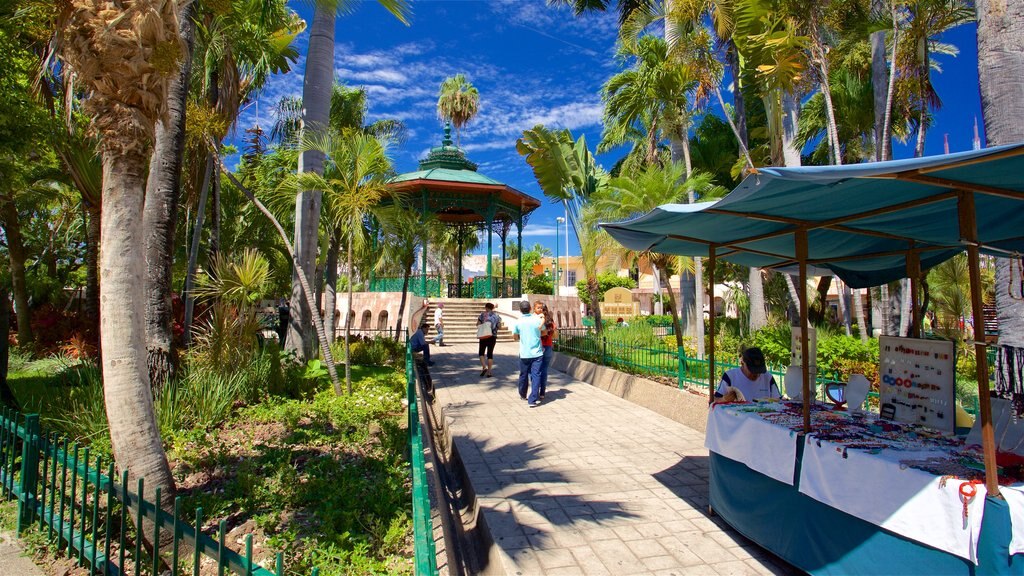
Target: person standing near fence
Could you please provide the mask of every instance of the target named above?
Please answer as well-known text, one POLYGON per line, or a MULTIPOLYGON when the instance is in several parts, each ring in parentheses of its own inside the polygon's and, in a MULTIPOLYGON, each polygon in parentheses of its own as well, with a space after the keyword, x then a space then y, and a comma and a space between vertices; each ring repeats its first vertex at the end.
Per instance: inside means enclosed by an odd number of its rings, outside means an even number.
POLYGON ((543 318, 531 313, 531 306, 528 300, 524 300, 519 303, 522 316, 513 328, 513 338, 519 342, 520 348, 520 371, 518 385, 520 398, 526 400, 530 407, 538 407, 541 403, 539 396, 540 372, 543 355, 541 342, 543 322, 543 318))
POLYGON ((534 302, 534 313, 542 317, 543 323, 541 341, 543 351, 541 367, 540 382, 539 399, 544 399, 546 391, 548 372, 553 354, 553 342, 557 334, 554 320, 547 306, 540 301, 534 302))
POLYGON ((494 304, 487 303, 483 312, 478 316, 477 323, 477 335, 479 340, 478 355, 482 369, 479 377, 493 377, 493 357, 497 339, 497 335, 500 322, 500 318, 494 311, 494 304))
POLYGON ((443 331, 443 313, 444 303, 438 303, 433 315, 434 327, 437 333, 435 337, 432 341, 441 347, 445 346, 443 339, 444 334, 443 331))

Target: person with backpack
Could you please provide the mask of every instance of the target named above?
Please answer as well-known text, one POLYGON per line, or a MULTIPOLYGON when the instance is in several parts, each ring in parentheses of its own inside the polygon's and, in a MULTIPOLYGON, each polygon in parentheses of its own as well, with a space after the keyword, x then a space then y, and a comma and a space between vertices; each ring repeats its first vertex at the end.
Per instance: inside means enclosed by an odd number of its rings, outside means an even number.
POLYGON ((539 398, 544 400, 549 369, 553 353, 553 346, 554 340, 557 336, 557 331, 553 317, 547 305, 540 301, 536 301, 534 305, 534 312, 543 318, 543 324, 541 340, 543 351, 541 368, 539 398))
POLYGON ((478 354, 482 369, 479 377, 493 377, 493 356, 496 344, 498 331, 500 324, 500 318, 494 310, 494 304, 490 303, 485 303, 485 309, 479 316, 477 322, 477 334, 479 341, 478 354))

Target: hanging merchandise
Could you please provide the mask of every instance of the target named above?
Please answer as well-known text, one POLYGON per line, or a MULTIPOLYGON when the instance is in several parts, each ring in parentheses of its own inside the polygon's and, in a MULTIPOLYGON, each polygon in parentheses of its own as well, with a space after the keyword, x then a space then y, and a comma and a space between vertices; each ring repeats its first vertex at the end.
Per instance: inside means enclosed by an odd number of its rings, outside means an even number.
POLYGON ((995 392, 999 396, 1011 400, 1013 407, 1018 418, 1024 415, 1024 348, 1019 348, 1007 345, 1000 345, 997 351, 995 368, 996 372, 995 392))

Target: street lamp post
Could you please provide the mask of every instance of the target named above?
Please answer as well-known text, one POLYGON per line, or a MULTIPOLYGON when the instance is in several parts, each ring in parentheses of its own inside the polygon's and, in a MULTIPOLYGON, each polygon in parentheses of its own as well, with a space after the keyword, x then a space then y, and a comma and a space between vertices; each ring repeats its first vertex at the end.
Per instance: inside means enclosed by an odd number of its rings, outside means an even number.
POLYGON ((556 217, 555 234, 554 266, 553 285, 553 295, 557 297, 559 290, 559 276, 558 261, 559 257, 558 250, 559 246, 558 237, 559 224, 563 223, 564 219, 561 217, 556 217))

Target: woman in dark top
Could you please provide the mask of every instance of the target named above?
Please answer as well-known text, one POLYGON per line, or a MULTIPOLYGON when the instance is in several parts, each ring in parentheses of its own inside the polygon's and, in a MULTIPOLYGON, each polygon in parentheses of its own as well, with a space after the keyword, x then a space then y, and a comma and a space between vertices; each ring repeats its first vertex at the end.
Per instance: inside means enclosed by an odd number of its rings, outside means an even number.
POLYGON ((500 324, 500 318, 494 311, 494 305, 491 303, 487 303, 483 312, 479 315, 477 323, 478 327, 486 322, 490 328, 490 336, 479 336, 479 341, 478 354, 482 369, 479 377, 493 377, 493 356, 497 338, 498 327, 500 324))

